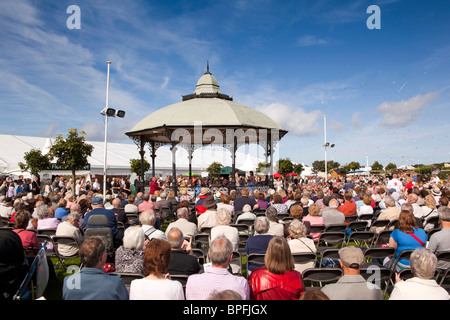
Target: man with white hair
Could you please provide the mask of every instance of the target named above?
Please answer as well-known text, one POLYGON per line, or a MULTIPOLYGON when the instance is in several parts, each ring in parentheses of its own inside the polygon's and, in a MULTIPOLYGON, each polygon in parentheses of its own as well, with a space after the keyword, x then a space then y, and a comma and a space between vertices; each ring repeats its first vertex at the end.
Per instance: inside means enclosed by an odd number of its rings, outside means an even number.
POLYGON ((180 229, 184 236, 188 238, 192 238, 198 233, 197 226, 196 224, 189 221, 188 222, 189 216, 189 212, 187 208, 186 207, 182 207, 177 209, 177 220, 169 224, 167 228, 165 233, 166 237, 167 237, 170 230, 175 227, 179 229, 180 229))
POLYGON ((167 240, 165 234, 160 230, 155 228, 154 226, 156 221, 156 217, 154 211, 151 209, 147 209, 149 210, 145 210, 139 215, 139 220, 142 226, 146 240, 150 240, 154 238, 160 239, 163 240, 167 240))
MULTIPOLYGON (((82 236, 79 228, 80 224, 80 217, 79 213, 70 211, 72 212, 67 215, 67 220, 59 224, 56 230, 55 236, 67 236, 74 237, 77 241, 79 246, 82 241, 82 236)), ((71 244, 66 244, 61 242, 58 246, 59 253, 68 256, 74 255, 78 253, 78 246, 71 244)))
POLYGON ((324 221, 324 225, 327 226, 333 224, 344 224, 345 220, 345 216, 344 213, 343 213, 338 210, 337 210, 339 206, 339 201, 336 199, 331 199, 329 203, 329 210, 327 210, 322 213, 322 217, 324 221))

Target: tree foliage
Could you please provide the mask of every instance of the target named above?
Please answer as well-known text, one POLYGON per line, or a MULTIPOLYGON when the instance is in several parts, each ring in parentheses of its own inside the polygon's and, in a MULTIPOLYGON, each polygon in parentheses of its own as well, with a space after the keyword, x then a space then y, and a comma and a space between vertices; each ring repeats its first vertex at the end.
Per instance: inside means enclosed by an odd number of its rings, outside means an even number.
POLYGON ((217 162, 212 162, 208 168, 207 167, 207 172, 209 172, 212 176, 216 178, 216 177, 220 176, 221 170, 223 166, 221 163, 217 162))
MULTIPOLYGON (((314 171, 319 172, 324 172, 325 170, 325 160, 317 160, 312 163, 312 164, 314 171)), ((340 165, 338 162, 332 161, 327 161, 327 171, 329 172, 340 167, 340 165)))
POLYGON ((56 158, 56 164, 61 167, 66 169, 72 172, 73 181, 75 181, 75 172, 84 168, 89 165, 88 158, 92 153, 93 149, 93 146, 85 142, 85 132, 83 131, 78 132, 78 129, 69 129, 66 140, 60 133, 57 137, 53 145, 50 149, 49 154, 52 158, 56 158))
POLYGON ((149 170, 151 166, 149 162, 148 161, 144 159, 144 164, 143 162, 144 167, 144 171, 141 175, 141 160, 139 159, 130 159, 130 168, 131 172, 135 173, 139 176, 143 176, 143 174, 149 170))
POLYGON ((278 173, 284 177, 286 176, 286 174, 293 172, 294 168, 294 166, 292 162, 288 159, 281 159, 277 161, 278 173))
POLYGON ((19 162, 18 164, 19 168, 23 171, 28 171, 35 176, 39 176, 40 172, 49 168, 50 166, 51 157, 48 155, 43 155, 40 149, 33 149, 24 153, 24 159, 25 163, 19 162))
POLYGON ((304 169, 303 165, 299 163, 300 164, 295 164, 293 167, 293 171, 291 172, 293 172, 300 176, 304 169))
POLYGON ((371 168, 372 170, 377 171, 382 171, 383 169, 383 165, 381 164, 377 161, 376 161, 372 164, 371 168))
POLYGON ((386 171, 391 171, 397 169, 397 166, 393 163, 389 163, 385 168, 386 171))

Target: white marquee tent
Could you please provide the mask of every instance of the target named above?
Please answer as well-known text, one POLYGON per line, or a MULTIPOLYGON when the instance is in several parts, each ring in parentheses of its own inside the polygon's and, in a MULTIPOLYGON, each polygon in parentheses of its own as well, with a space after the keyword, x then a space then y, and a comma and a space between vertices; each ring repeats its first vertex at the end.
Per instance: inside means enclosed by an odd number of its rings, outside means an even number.
MULTIPOLYGON (((24 136, 8 135, 0 134, 0 174, 16 177, 22 174, 26 177, 30 175, 21 171, 18 165, 19 162, 24 162, 23 155, 32 149, 39 149, 45 154, 51 146, 54 140, 49 138, 24 136)), ((140 159, 139 149, 134 143, 108 143, 107 165, 108 175, 115 176, 120 176, 131 175, 130 166, 130 159, 140 159)), ((214 161, 220 162, 224 166, 231 166, 231 155, 229 151, 221 148, 203 148, 195 151, 193 155, 192 168, 193 173, 199 174, 207 168, 214 161)), ((85 141, 94 146, 94 150, 88 160, 90 164, 90 171, 78 171, 77 175, 103 175, 104 162, 104 142, 96 141, 85 141)), ((171 152, 168 147, 162 147, 157 150, 156 165, 156 174, 171 175, 172 171, 172 159, 171 152)), ((182 148, 178 148, 176 154, 176 160, 177 174, 186 174, 188 171, 188 152, 182 148)), ((254 164, 263 161, 262 157, 255 156, 237 151, 236 156, 236 167, 239 168, 250 163, 254 164)), ((67 171, 56 171, 44 171, 40 174, 50 177, 53 175, 70 175, 71 173, 67 171)), ((146 160, 151 163, 148 148, 145 155, 146 160)))

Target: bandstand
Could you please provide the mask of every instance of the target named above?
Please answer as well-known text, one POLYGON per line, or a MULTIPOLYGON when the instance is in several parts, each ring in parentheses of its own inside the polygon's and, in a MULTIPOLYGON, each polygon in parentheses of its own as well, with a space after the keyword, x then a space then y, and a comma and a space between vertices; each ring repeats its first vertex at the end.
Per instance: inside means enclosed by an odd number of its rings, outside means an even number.
MULTIPOLYGON (((189 168, 189 176, 192 171, 192 159, 196 150, 206 146, 223 147, 231 152, 232 172, 235 172, 236 151, 240 146, 253 143, 258 144, 264 149, 265 159, 268 166, 266 178, 273 184, 274 149, 279 141, 287 132, 279 126, 276 122, 260 111, 233 101, 232 97, 222 93, 215 77, 210 73, 208 64, 206 73, 199 78, 194 93, 182 97, 182 101, 162 108, 150 114, 137 123, 133 128, 126 133, 135 143, 139 149, 141 164, 143 165, 146 144, 150 151, 152 176, 155 176, 155 161, 157 149, 163 146, 168 146, 172 154, 172 184, 176 187, 177 166, 175 157, 177 148, 183 148, 188 152, 189 168)), ((236 189, 235 175, 233 173, 231 183, 231 189, 236 189)))

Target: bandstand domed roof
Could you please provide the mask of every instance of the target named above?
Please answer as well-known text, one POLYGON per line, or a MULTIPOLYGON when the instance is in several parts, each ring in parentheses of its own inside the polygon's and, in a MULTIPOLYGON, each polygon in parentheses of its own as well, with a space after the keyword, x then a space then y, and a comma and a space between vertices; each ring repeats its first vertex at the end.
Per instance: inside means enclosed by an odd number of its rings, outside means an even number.
MULTIPOLYGON (((216 128, 220 129, 233 128, 275 129, 279 131, 280 138, 288 132, 283 129, 272 119, 263 113, 248 106, 233 101, 233 99, 227 95, 222 93, 217 80, 209 71, 209 65, 207 71, 198 81, 194 93, 184 96, 182 101, 162 108, 150 114, 137 123, 131 130, 125 133, 130 137, 143 136, 149 136, 161 134, 163 129, 191 128, 200 125, 204 128, 216 128)), ((152 138, 151 140, 158 141, 152 138)))

